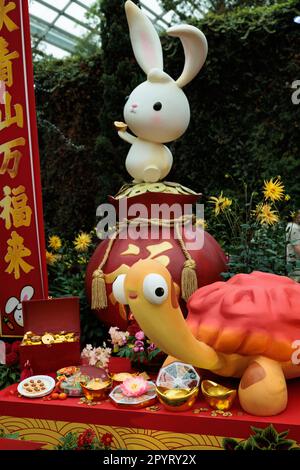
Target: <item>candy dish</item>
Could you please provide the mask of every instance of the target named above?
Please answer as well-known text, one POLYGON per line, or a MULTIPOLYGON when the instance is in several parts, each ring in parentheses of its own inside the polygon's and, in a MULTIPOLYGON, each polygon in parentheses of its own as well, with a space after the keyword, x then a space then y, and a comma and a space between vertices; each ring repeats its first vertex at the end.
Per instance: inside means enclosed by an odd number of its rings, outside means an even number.
POLYGON ((37 376, 32 376, 24 380, 18 385, 17 389, 19 394, 27 398, 38 398, 43 397, 51 393, 55 386, 55 381, 52 377, 44 375, 35 375, 37 376))

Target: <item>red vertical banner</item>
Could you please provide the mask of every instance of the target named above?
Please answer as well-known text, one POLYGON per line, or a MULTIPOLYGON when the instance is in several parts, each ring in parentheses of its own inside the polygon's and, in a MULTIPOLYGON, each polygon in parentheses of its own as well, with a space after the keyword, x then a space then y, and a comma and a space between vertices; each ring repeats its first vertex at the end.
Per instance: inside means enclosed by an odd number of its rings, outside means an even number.
POLYGON ((47 298, 47 272, 46 268, 40 172, 35 106, 29 16, 28 9, 28 0, 0 0, 0 336, 19 336, 23 334, 23 326, 22 301, 34 298, 47 298))

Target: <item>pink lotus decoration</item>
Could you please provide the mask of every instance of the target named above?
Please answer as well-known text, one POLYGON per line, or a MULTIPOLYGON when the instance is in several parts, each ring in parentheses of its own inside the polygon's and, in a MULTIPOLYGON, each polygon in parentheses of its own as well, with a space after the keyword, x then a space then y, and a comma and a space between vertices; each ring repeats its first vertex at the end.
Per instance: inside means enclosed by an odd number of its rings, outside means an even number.
POLYGON ((135 377, 130 377, 124 380, 120 387, 122 392, 125 396, 132 397, 138 397, 142 395, 148 391, 148 383, 143 377, 139 377, 137 376, 135 377))

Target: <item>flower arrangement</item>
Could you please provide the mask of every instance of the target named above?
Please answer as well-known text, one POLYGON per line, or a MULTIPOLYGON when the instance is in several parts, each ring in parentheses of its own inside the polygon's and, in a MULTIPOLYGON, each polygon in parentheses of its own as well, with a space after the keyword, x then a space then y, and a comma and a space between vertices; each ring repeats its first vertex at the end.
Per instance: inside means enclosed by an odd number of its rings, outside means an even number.
POLYGON ((128 331, 124 332, 120 331, 117 327, 111 327, 109 331, 114 352, 120 357, 124 357, 128 358, 133 362, 145 363, 151 361, 162 351, 146 337, 144 333, 139 327, 135 321, 128 327, 128 331))
POLYGON ((86 429, 86 430, 79 434, 78 433, 70 432, 60 439, 60 443, 55 447, 55 450, 107 450, 111 449, 111 445, 113 441, 113 437, 111 433, 106 433, 99 439, 98 439, 94 430, 90 429, 86 429))
MULTIPOLYGON (((243 181, 243 190, 241 196, 226 197, 223 191, 217 196, 210 197, 208 201, 211 205, 208 214, 208 223, 210 232, 216 237, 228 255, 228 272, 222 274, 226 279, 240 272, 250 273, 253 269, 278 274, 287 275, 289 271, 286 260, 286 226, 288 218, 291 214, 290 209, 291 197, 285 193, 285 188, 280 176, 264 181, 262 188, 258 190, 249 191, 247 184, 243 181)), ((232 181, 234 187, 237 187, 236 182, 232 181)), ((230 174, 225 177, 231 178, 230 174)))
POLYGON ((90 344, 87 344, 85 348, 82 350, 81 357, 84 363, 86 363, 91 366, 101 367, 102 368, 107 369, 111 355, 111 348, 106 347, 106 343, 103 343, 103 347, 94 347, 90 344))
POLYGON ((148 388, 148 383, 143 377, 139 376, 134 376, 124 380, 122 384, 120 386, 122 392, 125 396, 132 397, 138 397, 142 395, 147 392, 148 388))

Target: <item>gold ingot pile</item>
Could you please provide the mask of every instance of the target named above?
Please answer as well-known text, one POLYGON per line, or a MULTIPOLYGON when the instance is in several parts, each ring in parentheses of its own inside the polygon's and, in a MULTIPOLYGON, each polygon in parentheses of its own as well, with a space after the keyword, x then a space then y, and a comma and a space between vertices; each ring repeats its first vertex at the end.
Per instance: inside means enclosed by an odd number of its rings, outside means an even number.
POLYGON ((33 332, 29 331, 24 334, 23 340, 21 346, 25 346, 40 345, 45 344, 43 345, 48 345, 60 343, 64 343, 79 342, 79 337, 75 333, 62 331, 58 333, 52 333, 46 332, 42 335, 39 335, 33 332))

